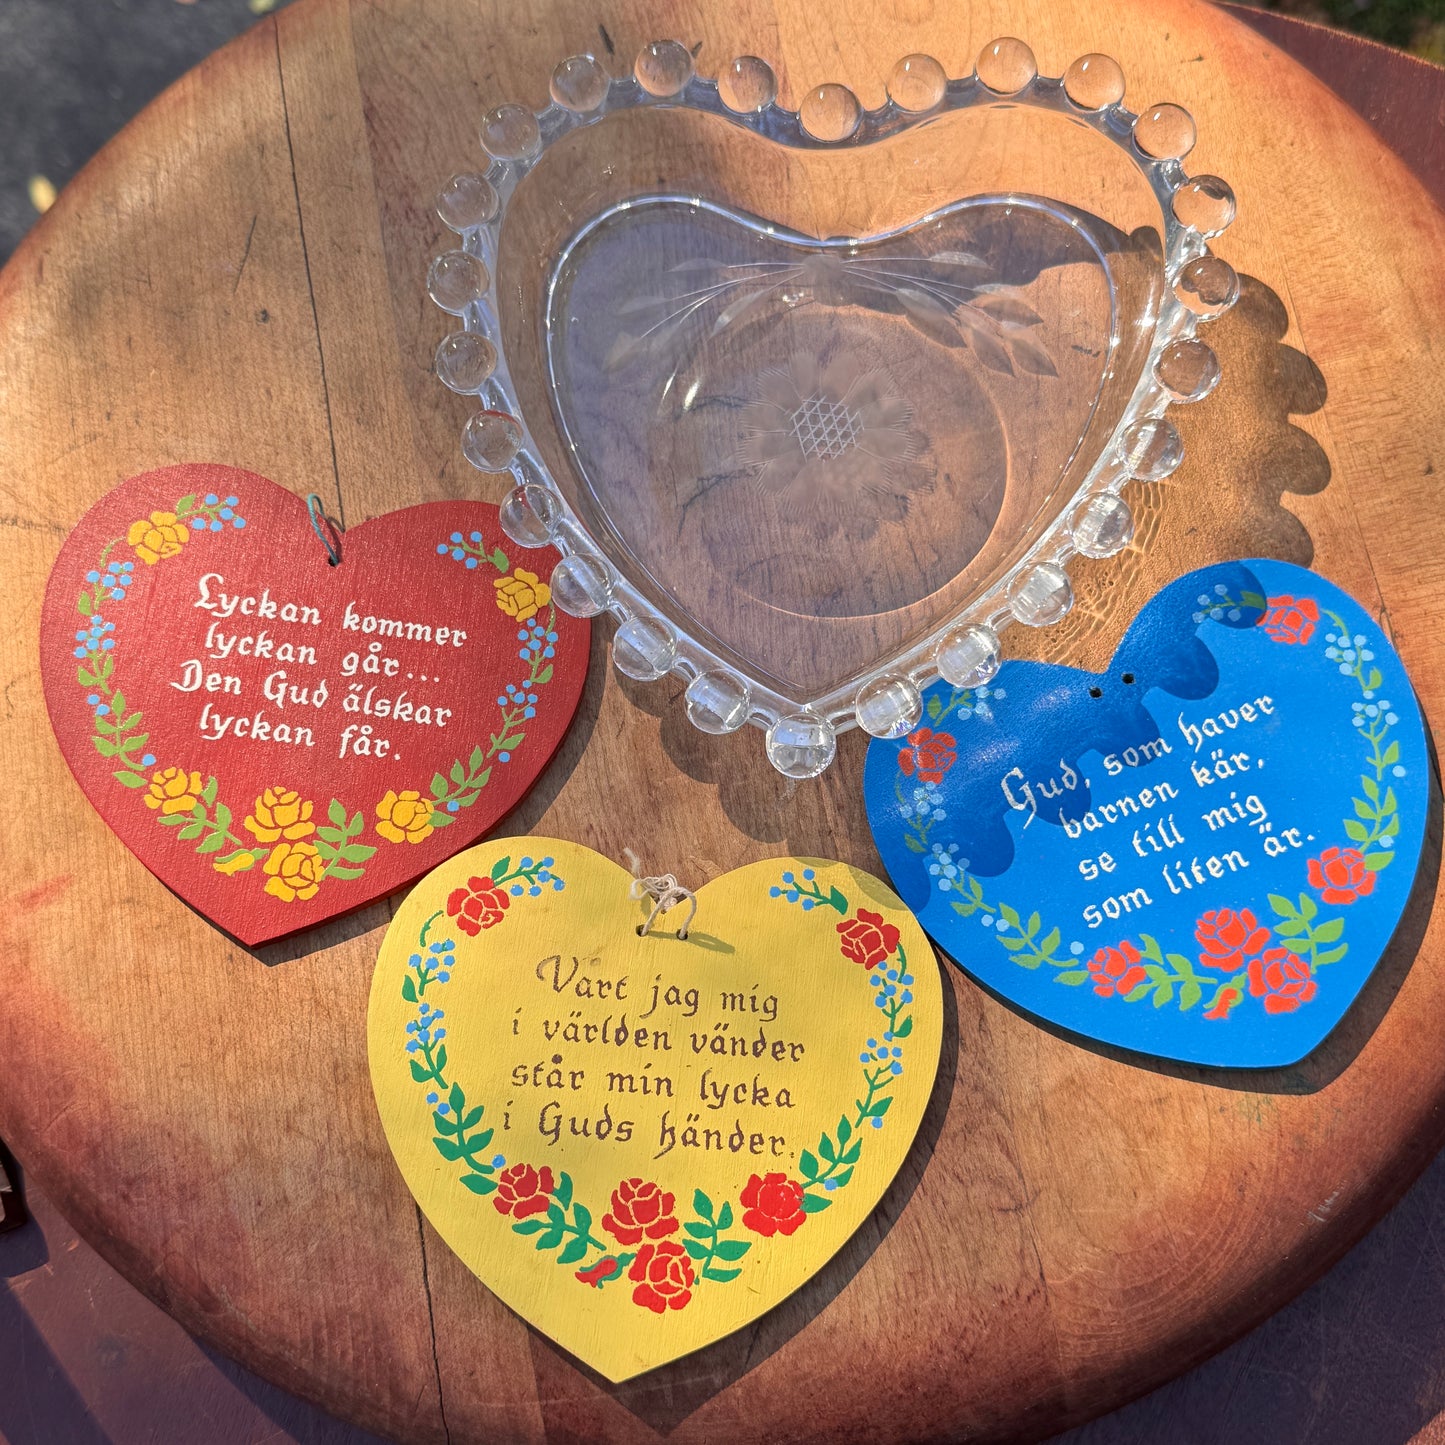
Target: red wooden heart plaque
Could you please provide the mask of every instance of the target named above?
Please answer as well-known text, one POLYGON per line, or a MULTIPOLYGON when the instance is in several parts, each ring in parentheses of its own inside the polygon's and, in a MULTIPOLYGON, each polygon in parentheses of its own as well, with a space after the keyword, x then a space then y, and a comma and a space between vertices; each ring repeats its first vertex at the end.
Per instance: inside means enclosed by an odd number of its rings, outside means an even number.
POLYGON ((474 502, 435 502, 391 513, 348 530, 334 566, 301 498, 257 475, 218 465, 186 464, 133 477, 98 501, 65 541, 49 580, 42 617, 42 676, 51 721, 66 760, 90 802, 131 851, 159 878, 221 927, 251 945, 305 928, 404 886, 477 838, 515 805, 553 755, 575 712, 588 663, 590 624, 560 614, 545 582, 555 554, 517 551, 500 530, 496 507, 474 502))

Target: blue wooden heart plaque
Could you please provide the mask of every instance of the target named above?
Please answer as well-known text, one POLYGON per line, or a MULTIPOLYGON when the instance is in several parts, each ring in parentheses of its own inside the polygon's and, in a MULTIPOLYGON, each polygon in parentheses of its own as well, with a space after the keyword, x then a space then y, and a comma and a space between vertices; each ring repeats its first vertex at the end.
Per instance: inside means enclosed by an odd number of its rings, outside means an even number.
POLYGON ((1426 822, 1429 776, 1425 733, 1413 690, 1396 652, 1361 606, 1315 573, 1275 560, 1248 560, 1203 568, 1163 588, 1139 613, 1103 674, 1036 662, 1008 661, 989 684, 962 691, 937 683, 925 696, 925 719, 905 738, 871 744, 865 774, 866 802, 877 846, 899 892, 940 947, 987 987, 1032 1014, 1089 1038, 1154 1056, 1217 1066, 1272 1067, 1298 1062, 1324 1040, 1354 1001, 1393 935, 1415 881, 1426 822))

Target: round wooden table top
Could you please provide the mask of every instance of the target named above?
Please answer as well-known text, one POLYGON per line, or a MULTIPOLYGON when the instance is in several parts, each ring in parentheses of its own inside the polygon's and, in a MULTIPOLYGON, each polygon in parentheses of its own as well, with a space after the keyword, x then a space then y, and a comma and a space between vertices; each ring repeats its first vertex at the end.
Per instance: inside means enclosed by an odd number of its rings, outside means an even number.
MULTIPOLYGON (((127 853, 80 796, 49 734, 35 659, 41 591, 61 539, 91 502, 129 474, 190 459, 231 463, 335 500, 349 523, 421 500, 503 492, 462 460, 456 439, 468 407, 429 374, 444 319, 424 300, 424 267, 443 234, 429 203, 440 179, 477 161, 477 118, 500 99, 542 102, 554 60, 590 48, 624 66, 646 38, 673 34, 695 47, 704 74, 739 52, 773 60, 788 104, 819 80, 843 80, 875 106, 895 57, 925 50, 958 75, 996 34, 1026 36, 1047 75, 1098 49, 1124 63, 1132 107, 1175 99, 1200 123, 1190 168, 1230 178, 1241 214, 1218 248, 1247 277, 1241 304, 1211 331, 1227 384, 1179 419, 1189 456, 1170 482, 1134 488, 1140 538, 1119 558, 1078 568, 1079 606, 1062 627, 1009 644, 1070 664, 1099 665, 1144 597, 1179 572, 1221 558, 1265 553, 1311 564, 1378 610, 1412 672, 1428 718, 1445 701, 1445 639, 1438 624, 1445 541, 1434 472, 1445 438, 1436 338, 1445 297, 1445 219, 1377 137, 1321 84, 1228 15, 1192 0, 963 0, 809 6, 790 0, 586 7, 574 0, 302 0, 205 63, 149 109, 69 189, 0 277, 0 454, 11 623, 0 636, 4 959, 0 1007, 0 1133, 104 1254, 190 1328, 245 1363, 342 1414, 405 1441, 982 1439, 1044 1434, 1107 1408, 1182 1370, 1257 1322, 1323 1270, 1383 1212, 1442 1141, 1445 1065, 1435 1022, 1444 1003, 1438 792, 1420 882, 1392 950, 1339 1031, 1301 1067, 1253 1077, 1146 1066, 1056 1038, 946 968, 948 1067, 910 1160, 876 1215, 808 1286, 745 1332, 623 1386, 608 1386, 520 1322, 465 1270, 423 1221, 392 1162, 370 1097, 364 1007, 387 904, 254 953, 231 943, 177 900, 127 853)), ((616 858, 630 845, 692 882, 781 851, 839 857, 877 871, 861 802, 862 737, 850 733, 822 781, 790 785, 769 769, 756 734, 713 740, 691 732, 666 688, 631 688, 610 670, 600 626, 586 695, 570 740, 504 830, 575 838, 616 858)))

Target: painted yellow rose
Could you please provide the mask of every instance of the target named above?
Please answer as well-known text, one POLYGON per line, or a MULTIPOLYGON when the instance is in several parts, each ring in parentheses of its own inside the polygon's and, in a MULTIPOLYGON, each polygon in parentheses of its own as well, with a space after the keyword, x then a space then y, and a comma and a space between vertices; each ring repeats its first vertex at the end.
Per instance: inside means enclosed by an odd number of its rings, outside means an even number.
POLYGON ((188 538, 188 528, 172 512, 153 512, 148 519, 138 520, 131 525, 127 534, 127 541, 135 550, 138 557, 148 565, 178 554, 188 538))
POLYGON ((316 827, 311 821, 313 806, 311 800, 302 800, 295 790, 277 786, 266 788, 262 796, 256 799, 251 814, 244 819, 244 825, 259 841, 270 843, 282 839, 293 841, 308 837, 316 827))
POLYGON ((176 767, 166 767, 153 774, 142 800, 147 807, 167 815, 189 812, 195 807, 203 787, 200 773, 176 767))
POLYGON ((324 875, 324 864, 315 845, 304 842, 282 842, 272 850, 263 865, 263 870, 268 876, 265 892, 286 902, 298 899, 308 900, 316 894, 324 875))
POLYGON ((495 581, 497 605, 505 614, 522 622, 528 621, 535 616, 540 608, 547 605, 551 598, 550 587, 531 572, 518 568, 512 575, 495 581))
POLYGON ((376 832, 391 843, 409 842, 415 844, 422 842, 436 830, 430 820, 433 809, 432 802, 423 799, 417 790, 406 789, 399 792, 390 789, 376 806, 376 832))

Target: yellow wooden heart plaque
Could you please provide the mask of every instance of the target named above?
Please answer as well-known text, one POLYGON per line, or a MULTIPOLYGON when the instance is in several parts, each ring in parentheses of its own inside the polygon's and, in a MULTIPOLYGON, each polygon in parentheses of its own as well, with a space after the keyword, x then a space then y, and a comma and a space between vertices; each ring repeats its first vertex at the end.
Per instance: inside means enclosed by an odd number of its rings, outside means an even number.
POLYGON ((389 1144, 411 1191, 440 1235, 492 1292, 541 1331, 608 1379, 619 1382, 712 1343, 768 1311, 819 1271, 875 1207, 909 1151, 936 1077, 941 1038, 941 993, 936 957, 912 914, 883 882, 841 863, 786 858, 751 864, 701 887, 687 937, 677 937, 684 904, 638 935, 652 905, 629 897, 630 874, 608 859, 571 842, 530 838, 495 841, 459 854, 426 877, 401 905, 381 948, 369 1004, 369 1055, 374 1091, 389 1144))

